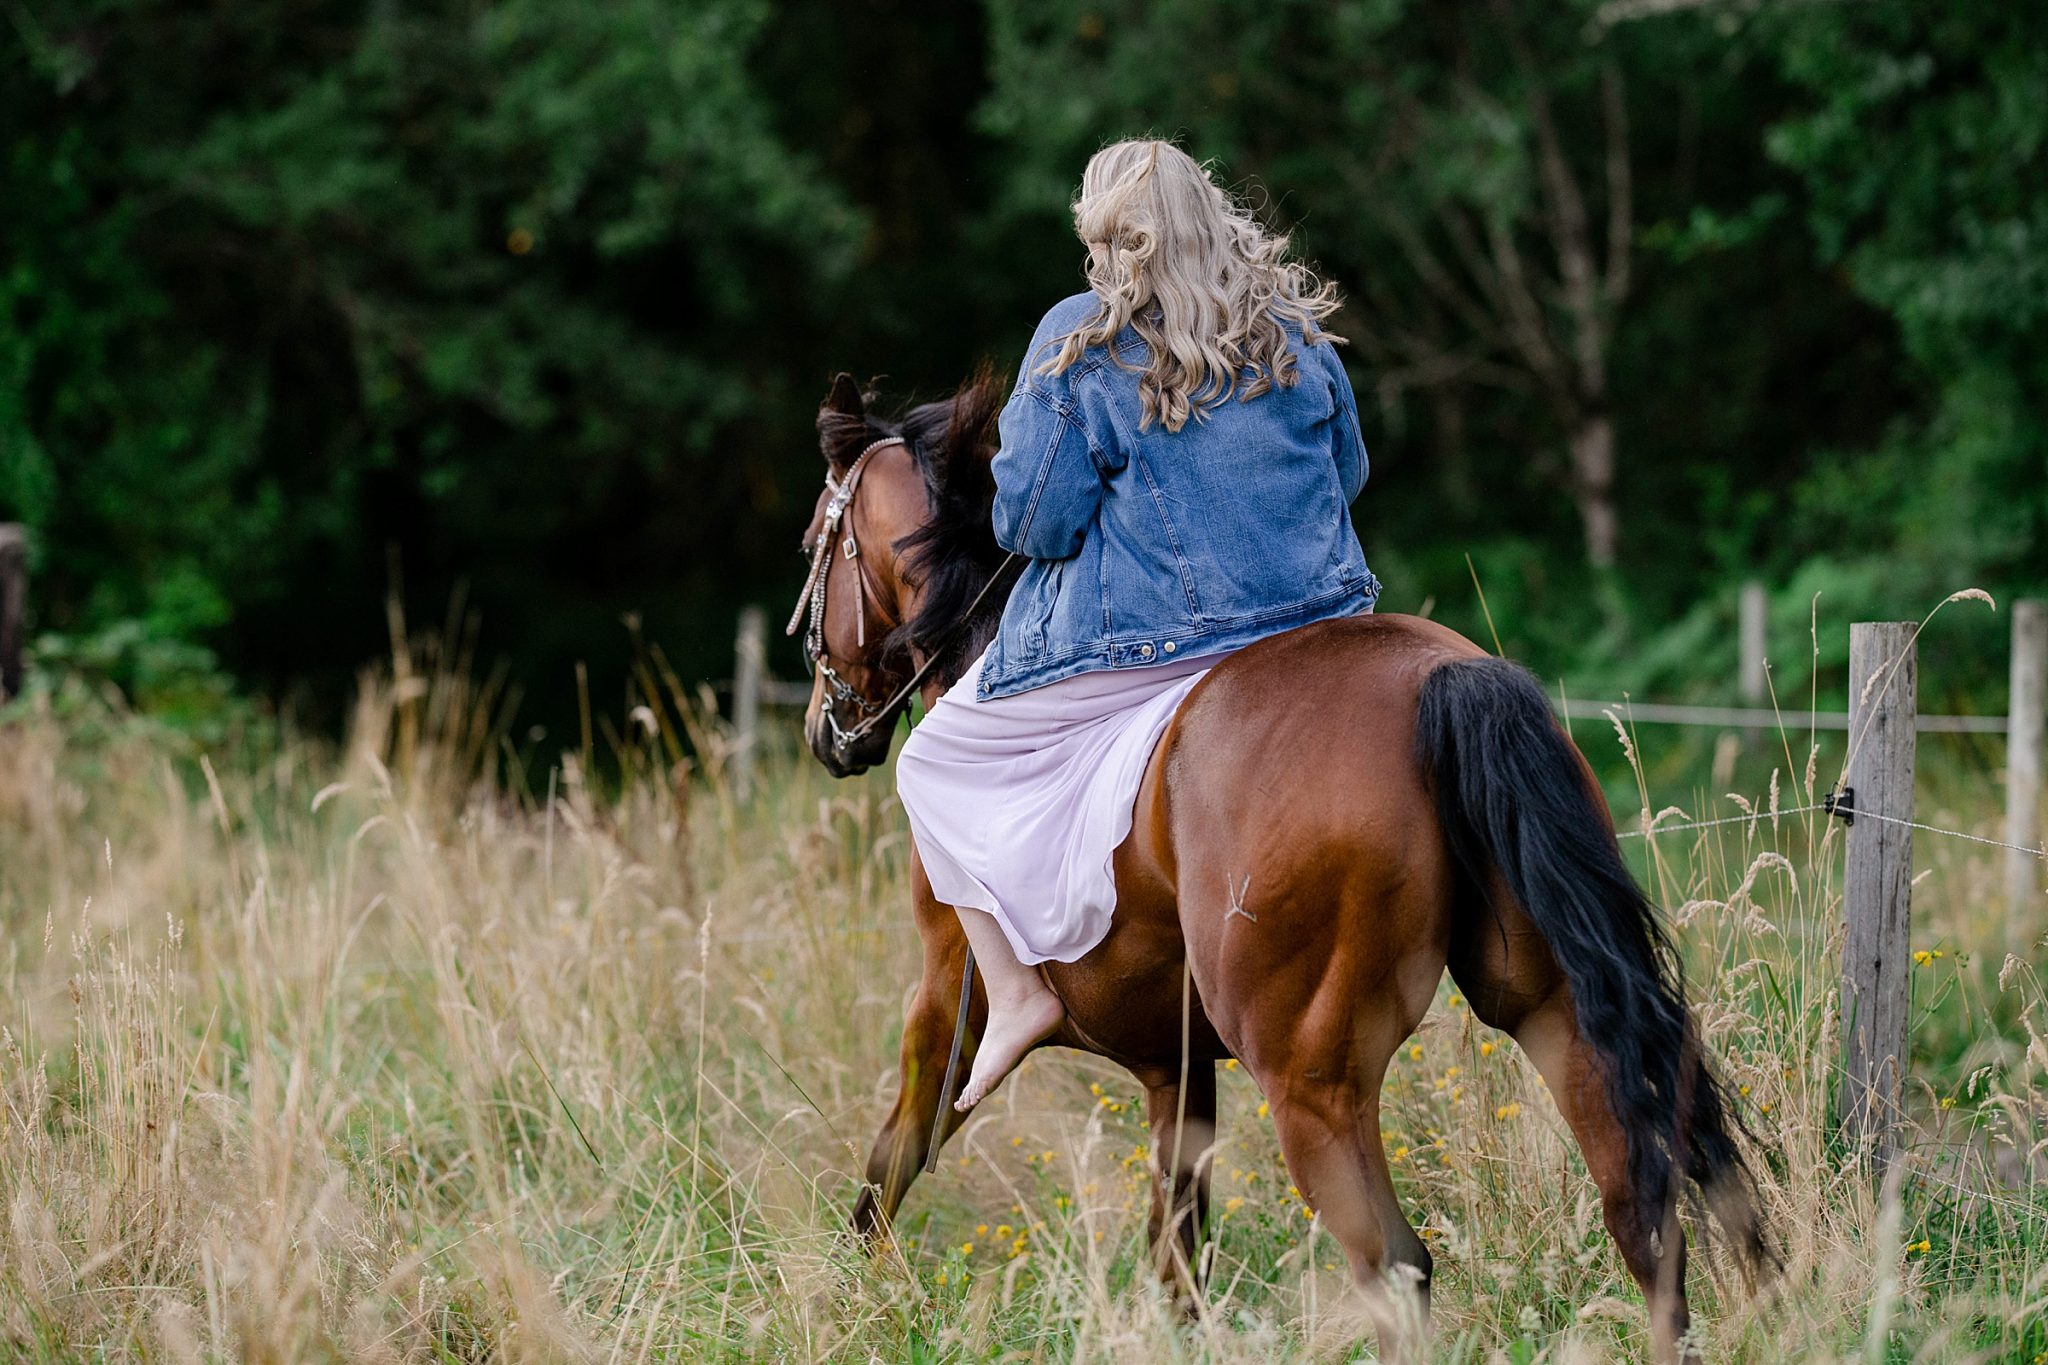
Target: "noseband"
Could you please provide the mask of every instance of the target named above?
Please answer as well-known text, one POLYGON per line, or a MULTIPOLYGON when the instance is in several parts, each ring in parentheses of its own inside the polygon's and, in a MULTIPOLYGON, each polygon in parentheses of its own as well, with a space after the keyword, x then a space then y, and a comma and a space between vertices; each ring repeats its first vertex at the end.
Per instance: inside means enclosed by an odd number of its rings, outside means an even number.
MULTIPOLYGON (((929 678, 944 650, 934 647, 909 678, 886 702, 874 703, 843 679, 830 663, 825 641, 828 578, 833 560, 834 541, 843 522, 845 530, 837 549, 854 565, 860 597, 856 627, 856 645, 865 649, 865 624, 870 600, 874 600, 850 515, 861 477, 872 454, 891 445, 906 445, 902 437, 886 437, 866 445, 840 480, 827 473, 826 486, 830 495, 813 549, 808 575, 784 634, 792 637, 804 625, 803 651, 816 674, 824 680, 828 697, 823 716, 833 736, 833 751, 844 753, 892 717, 929 678), (850 702, 861 718, 849 728, 840 725, 836 708, 850 702)), ((967 628, 1007 570, 1023 556, 1010 552, 986 582, 959 621, 945 635, 946 641, 967 628)))

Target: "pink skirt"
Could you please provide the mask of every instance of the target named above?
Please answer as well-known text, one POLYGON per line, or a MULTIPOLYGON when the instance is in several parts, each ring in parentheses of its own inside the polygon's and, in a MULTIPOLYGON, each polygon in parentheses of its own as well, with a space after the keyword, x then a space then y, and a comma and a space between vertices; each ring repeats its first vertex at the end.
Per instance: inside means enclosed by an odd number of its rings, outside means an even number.
POLYGON ((1111 857, 1131 829, 1135 796, 1159 737, 1185 697, 1220 654, 1150 667, 1087 673, 1008 697, 976 699, 982 659, 935 704, 902 747, 895 776, 920 858, 940 903, 993 914, 1022 963, 1074 962, 1107 936, 1116 900, 1111 857))

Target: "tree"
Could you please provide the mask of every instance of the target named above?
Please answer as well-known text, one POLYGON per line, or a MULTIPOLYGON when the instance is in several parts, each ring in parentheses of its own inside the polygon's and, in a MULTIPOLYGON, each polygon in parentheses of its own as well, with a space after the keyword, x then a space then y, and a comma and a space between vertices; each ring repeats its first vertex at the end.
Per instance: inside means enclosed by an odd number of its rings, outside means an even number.
POLYGON ((1892 573, 1945 592, 1958 572, 2018 591, 2048 588, 2048 268, 2048 10, 1977 0, 1931 7, 1891 0, 1866 5, 1774 8, 1762 20, 1786 76, 1803 91, 1803 108, 1772 130, 1771 153, 1800 176, 1807 189, 1807 216, 1823 261, 1844 267, 1855 288, 1894 319, 1926 399, 1924 414, 1898 424, 1880 447, 1855 449, 1834 462, 1811 502, 1846 533, 1900 548, 1892 573))
POLYGON ((170 635, 232 639, 274 666, 318 654, 343 602, 361 608, 383 595, 386 545, 402 545, 428 576, 471 574, 501 613, 547 602, 568 615, 580 582, 642 575, 683 544, 697 573, 748 547, 746 507, 805 434, 775 365, 827 286, 851 273, 865 226, 844 195, 780 135, 750 59, 771 17, 764 0, 391 5, 265 0, 225 9, 75 0, 15 13, 0 88, 0 195, 11 205, 0 304, 0 506, 31 521, 51 563, 41 580, 44 624, 85 626, 139 616, 170 635))
POLYGON ((1552 479, 1577 505, 1587 560, 1610 568, 1618 550, 1617 452, 1609 360, 1618 311, 1630 294, 1636 217, 1624 56, 1583 6, 1528 6, 1505 0, 1445 5, 1396 0, 1337 6, 1306 1, 1104 6, 1075 3, 994 6, 996 88, 988 120, 1042 163, 1077 164, 1088 140, 1111 128, 1184 131, 1197 148, 1285 190, 1283 213, 1308 224, 1318 256, 1353 302, 1337 326, 1358 342, 1380 396, 1391 408, 1411 391, 1448 397, 1477 384, 1535 398, 1566 451, 1552 479))

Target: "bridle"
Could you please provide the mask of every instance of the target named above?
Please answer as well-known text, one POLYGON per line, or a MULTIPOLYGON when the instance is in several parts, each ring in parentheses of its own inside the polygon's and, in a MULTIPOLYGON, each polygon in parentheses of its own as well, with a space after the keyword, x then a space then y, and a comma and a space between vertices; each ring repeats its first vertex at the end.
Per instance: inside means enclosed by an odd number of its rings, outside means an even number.
POLYGON ((833 735, 833 749, 843 752, 872 729, 889 708, 870 701, 833 669, 824 640, 829 576, 835 540, 843 523, 846 531, 837 548, 854 565, 861 604, 856 623, 856 643, 864 649, 868 605, 874 600, 850 513, 860 480, 871 457, 880 449, 904 443, 902 437, 884 437, 864 447, 843 476, 837 480, 828 470, 825 483, 830 494, 812 554, 805 584, 784 634, 793 636, 808 617, 802 648, 813 671, 824 680, 827 698, 824 715, 833 735), (862 717, 852 729, 840 726, 838 707, 849 702, 862 717))
MULTIPOLYGON (((865 626, 870 602, 882 607, 870 585, 853 524, 852 507, 864 470, 874 453, 891 445, 908 445, 901 436, 879 438, 862 449, 841 479, 827 472, 826 485, 830 495, 812 552, 808 575, 784 634, 792 636, 804 625, 803 650, 812 669, 826 684, 827 703, 823 710, 835 753, 844 753, 897 713, 930 677, 952 636, 968 627, 1002 576, 1021 556, 1010 553, 975 597, 966 612, 887 701, 874 703, 839 675, 831 664, 825 641, 827 591, 835 538, 845 528, 837 549, 854 566, 861 600, 856 625, 856 645, 865 648, 865 626), (849 702, 861 717, 850 727, 841 726, 837 708, 849 702)), ((897 623, 890 612, 879 611, 892 627, 897 623)))

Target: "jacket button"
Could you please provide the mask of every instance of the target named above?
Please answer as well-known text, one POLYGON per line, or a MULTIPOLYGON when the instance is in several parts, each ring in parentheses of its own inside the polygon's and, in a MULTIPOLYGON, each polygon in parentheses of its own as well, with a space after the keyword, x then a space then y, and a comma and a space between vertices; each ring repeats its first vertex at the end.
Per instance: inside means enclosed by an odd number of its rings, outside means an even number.
POLYGON ((1143 659, 1149 659, 1153 657, 1154 653, 1154 648, 1150 643, 1140 644, 1137 650, 1138 656, 1143 659))
POLYGON ((1172 641, 1168 641, 1163 644, 1162 648, 1165 653, 1170 654, 1174 653, 1176 649, 1176 644, 1172 641))

